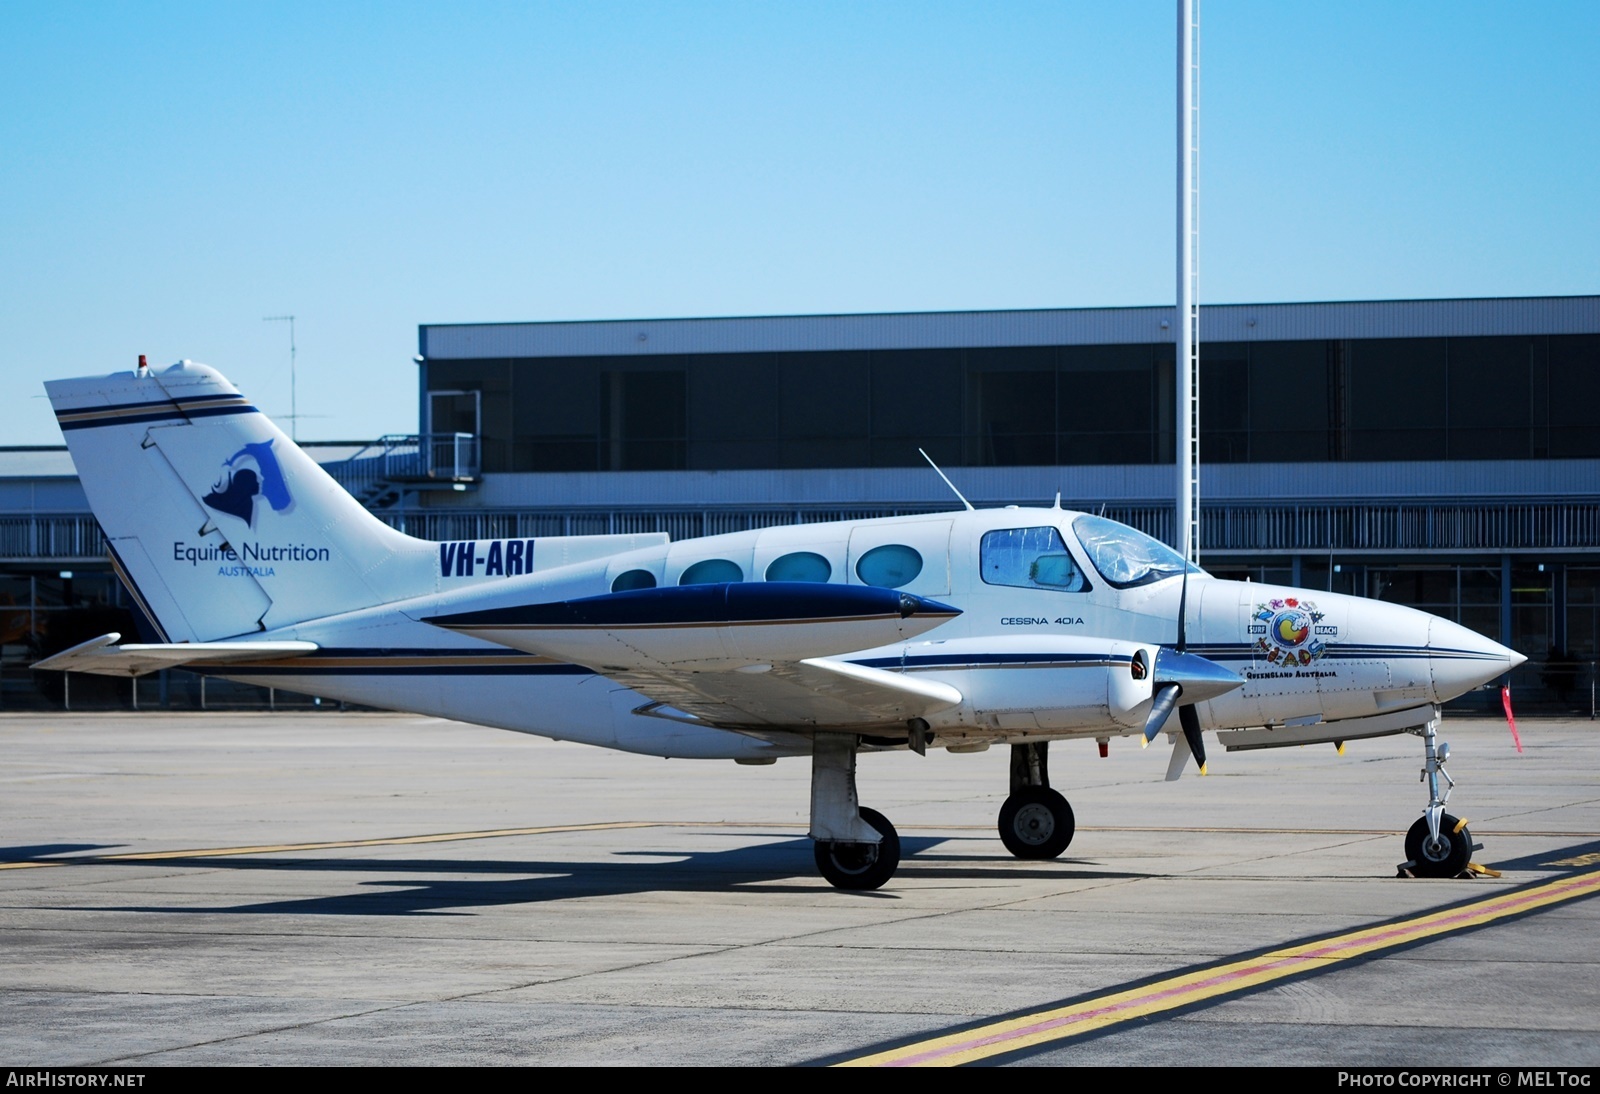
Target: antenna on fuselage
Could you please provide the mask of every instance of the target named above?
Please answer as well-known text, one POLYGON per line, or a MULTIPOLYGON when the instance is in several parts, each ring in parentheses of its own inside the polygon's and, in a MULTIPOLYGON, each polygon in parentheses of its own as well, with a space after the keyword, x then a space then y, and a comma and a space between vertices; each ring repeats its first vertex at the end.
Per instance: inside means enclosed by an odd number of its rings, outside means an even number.
POLYGON ((962 503, 967 510, 974 511, 975 507, 967 500, 927 453, 919 447, 918 451, 962 503))

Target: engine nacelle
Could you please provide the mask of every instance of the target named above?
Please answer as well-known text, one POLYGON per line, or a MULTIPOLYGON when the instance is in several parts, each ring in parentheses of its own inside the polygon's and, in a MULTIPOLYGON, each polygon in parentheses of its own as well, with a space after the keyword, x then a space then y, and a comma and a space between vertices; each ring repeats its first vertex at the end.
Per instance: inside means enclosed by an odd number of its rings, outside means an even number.
POLYGON ((1142 727, 1150 709, 1157 646, 1138 642, 1055 636, 960 639, 907 646, 907 666, 957 688, 964 697, 962 720, 974 725, 1009 729, 1074 730, 1142 727))

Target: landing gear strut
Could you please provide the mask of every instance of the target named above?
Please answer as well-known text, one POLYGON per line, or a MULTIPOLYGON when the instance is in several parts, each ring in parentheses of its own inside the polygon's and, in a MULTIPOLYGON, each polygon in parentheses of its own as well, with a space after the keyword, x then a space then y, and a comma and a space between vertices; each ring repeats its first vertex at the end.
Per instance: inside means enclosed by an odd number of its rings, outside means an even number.
POLYGON ((855 783, 857 739, 853 734, 819 733, 814 736, 810 834, 814 841, 814 856, 818 871, 835 888, 860 891, 879 888, 893 876, 901 858, 897 831, 881 813, 859 805, 855 783))
POLYGON ((1441 720, 1440 708, 1435 705, 1430 722, 1411 731, 1424 739, 1425 760, 1420 779, 1429 785, 1430 799, 1423 816, 1412 825, 1405 838, 1405 849, 1408 861, 1405 865, 1415 876, 1433 878, 1455 877, 1467 869, 1474 846, 1465 821, 1443 811, 1455 783, 1443 767, 1449 756, 1449 744, 1436 743, 1437 730, 1441 720))
POLYGON ((1059 856, 1071 842, 1075 832, 1075 818, 1069 803, 1062 795, 1049 787, 1047 765, 1048 742, 1012 745, 1011 772, 1011 792, 1000 810, 998 824, 1001 840, 1011 854, 1022 859, 1050 859, 1059 856))

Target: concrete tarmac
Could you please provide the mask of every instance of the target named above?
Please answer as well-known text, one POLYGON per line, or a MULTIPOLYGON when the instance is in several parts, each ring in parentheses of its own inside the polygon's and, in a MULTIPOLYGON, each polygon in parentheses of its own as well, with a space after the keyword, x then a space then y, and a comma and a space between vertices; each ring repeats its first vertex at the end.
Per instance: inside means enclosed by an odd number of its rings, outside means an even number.
MULTIPOLYGON (((906 853, 897 878, 877 893, 838 893, 815 875, 806 828, 810 764, 794 759, 768 767, 645 758, 397 714, 0 715, 0 1065, 792 1064, 845 1060, 1007 1015, 1105 995, 1307 939, 1334 936, 1600 869, 1600 733, 1590 721, 1524 720, 1520 756, 1500 721, 1446 721, 1457 788, 1451 802, 1502 877, 1441 881, 1396 878, 1403 833, 1424 806, 1420 741, 1410 736, 1353 742, 1342 759, 1328 746, 1212 756, 1210 777, 1163 783, 1167 748, 1119 738, 1103 760, 1090 742, 1052 746, 1051 780, 1074 804, 1079 834, 1060 860, 1033 864, 1008 857, 992 827, 1007 788, 1007 752, 868 755, 860 763, 861 798, 898 825, 906 853)), ((1468 930, 1453 927, 1418 941, 997 1058, 1018 1064, 1229 1064, 1592 1067, 1600 1063, 1600 901, 1576 897, 1468 930)))

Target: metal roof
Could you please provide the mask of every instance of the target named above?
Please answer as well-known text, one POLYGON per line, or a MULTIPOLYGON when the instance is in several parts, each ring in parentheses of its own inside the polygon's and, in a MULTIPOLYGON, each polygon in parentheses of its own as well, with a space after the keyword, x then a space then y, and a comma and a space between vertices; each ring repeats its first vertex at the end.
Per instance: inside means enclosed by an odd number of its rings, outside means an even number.
MULTIPOLYGON (((426 359, 591 356, 1156 343, 1172 342, 1173 307, 1028 310, 420 325, 419 352, 426 359)), ((1201 342, 1600 333, 1600 296, 1209 305, 1201 308, 1201 342)))
MULTIPOLYGON (((76 479, 77 472, 68 449, 64 446, 0 446, 0 480, 76 479)), ((304 441, 297 444, 321 465, 346 460, 369 446, 371 442, 337 441, 324 442, 304 441)))

